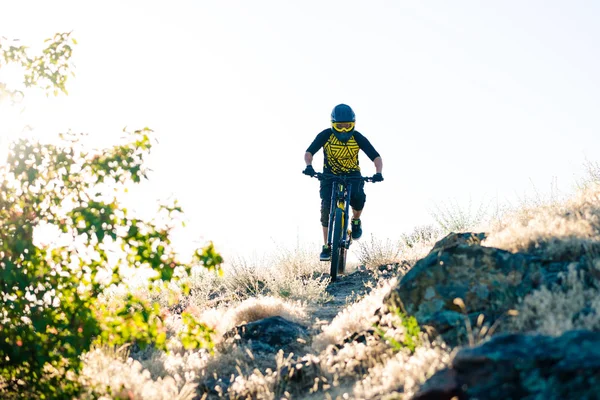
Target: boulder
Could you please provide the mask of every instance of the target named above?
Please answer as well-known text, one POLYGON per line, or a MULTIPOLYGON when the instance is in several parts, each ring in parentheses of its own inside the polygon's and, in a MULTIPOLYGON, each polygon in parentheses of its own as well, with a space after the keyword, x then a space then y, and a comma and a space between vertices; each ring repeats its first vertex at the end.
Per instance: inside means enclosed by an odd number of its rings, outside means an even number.
POLYGON ((404 312, 415 317, 419 323, 429 331, 441 335, 448 345, 455 346, 467 342, 466 317, 473 327, 481 313, 488 327, 509 310, 515 307, 521 298, 543 285, 551 286, 560 282, 560 272, 566 272, 571 263, 578 268, 587 263, 556 262, 543 259, 535 255, 524 253, 512 253, 504 250, 480 245, 485 236, 483 233, 452 233, 437 243, 426 257, 418 261, 411 270, 406 273, 384 300, 387 307, 398 307, 404 312), (460 298, 465 307, 455 303, 455 298, 460 298))
POLYGON ((499 334, 477 347, 460 349, 447 369, 439 371, 423 384, 412 400, 440 399, 510 399, 517 398, 540 399, 598 399, 598 388, 600 388, 600 333, 582 330, 567 332, 559 337, 529 334, 499 334))
POLYGON ((279 316, 273 316, 235 327, 224 335, 224 343, 231 344, 244 345, 250 348, 251 352, 260 352, 276 354, 280 349, 287 353, 293 352, 297 354, 303 350, 310 341, 309 333, 307 328, 299 324, 287 320, 279 316))

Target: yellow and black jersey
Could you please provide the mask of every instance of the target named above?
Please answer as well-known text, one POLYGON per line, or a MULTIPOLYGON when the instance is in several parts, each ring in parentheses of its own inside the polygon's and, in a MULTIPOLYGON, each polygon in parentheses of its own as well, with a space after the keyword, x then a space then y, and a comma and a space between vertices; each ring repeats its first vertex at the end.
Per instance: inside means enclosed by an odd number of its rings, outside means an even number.
POLYGON ((330 127, 318 134, 315 139, 306 151, 314 155, 319 149, 323 148, 324 152, 324 172, 331 173, 338 175, 360 172, 358 154, 362 149, 372 161, 380 155, 370 143, 367 138, 357 131, 354 131, 351 137, 345 142, 338 139, 330 127))

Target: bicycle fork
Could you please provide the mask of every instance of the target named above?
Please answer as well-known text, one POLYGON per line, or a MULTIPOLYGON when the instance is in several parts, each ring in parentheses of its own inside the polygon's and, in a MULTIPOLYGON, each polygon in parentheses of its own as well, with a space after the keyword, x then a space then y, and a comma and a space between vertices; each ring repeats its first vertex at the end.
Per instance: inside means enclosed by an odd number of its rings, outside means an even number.
POLYGON ((350 197, 352 185, 349 182, 346 187, 346 191, 345 198, 346 196, 345 206, 344 219, 342 228, 343 230, 342 234, 343 234, 342 240, 346 249, 350 247, 351 240, 348 240, 349 236, 351 239, 350 228, 349 230, 350 222, 349 214, 350 202, 350 197))
POLYGON ((345 192, 344 191, 344 185, 335 182, 336 189, 332 190, 331 207, 329 218, 329 225, 327 242, 329 247, 332 247, 334 229, 342 229, 342 242, 347 250, 350 245, 350 240, 347 239, 350 237, 350 232, 348 228, 349 224, 349 216, 351 184, 347 184, 345 192), (342 227, 333 227, 335 213, 334 204, 339 208, 343 210, 342 221, 342 227))
POLYGON ((329 247, 332 247, 334 227, 333 227, 335 212, 333 207, 337 202, 338 193, 340 190, 340 184, 334 181, 335 189, 336 190, 332 190, 330 205, 329 221, 329 225, 327 242, 329 247))

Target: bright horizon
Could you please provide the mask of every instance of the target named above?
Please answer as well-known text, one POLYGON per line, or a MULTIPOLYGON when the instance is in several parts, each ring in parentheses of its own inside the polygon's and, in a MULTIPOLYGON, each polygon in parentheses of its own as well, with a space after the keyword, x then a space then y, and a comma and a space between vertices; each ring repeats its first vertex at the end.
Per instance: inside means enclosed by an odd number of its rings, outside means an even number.
MULTIPOLYGON (((123 131, 151 127, 159 139, 151 158, 152 178, 136 196, 139 208, 148 210, 151 199, 177 197, 189 223, 179 239, 184 243, 212 240, 225 256, 267 252, 276 243, 289 246, 298 242, 320 244, 318 181, 302 175, 304 151, 320 131, 328 127, 330 110, 338 103, 350 104, 357 114, 356 129, 366 136, 383 157, 385 182, 367 185, 363 238, 397 239, 417 226, 433 222, 428 210, 443 202, 456 201, 465 206, 471 198, 475 209, 482 201, 514 204, 523 196, 549 193, 554 181, 563 192, 569 192, 575 179, 583 174, 585 160, 599 161, 600 61, 600 4, 590 1, 466 2, 310 1, 299 3, 268 1, 246 2, 240 1, 106 2, 96 9, 74 1, 4 3, 0 21, 0 36, 18 39, 34 47, 57 32, 70 31, 79 44, 74 49, 75 76, 67 85, 70 95, 50 99, 30 93, 25 101, 26 112, 0 119, 3 140, 28 123, 42 135, 67 131, 88 132, 92 139, 109 143, 123 131)), ((361 153, 363 175, 372 175, 375 169, 369 159, 361 153)), ((315 169, 321 170, 322 150, 315 157, 315 169)))

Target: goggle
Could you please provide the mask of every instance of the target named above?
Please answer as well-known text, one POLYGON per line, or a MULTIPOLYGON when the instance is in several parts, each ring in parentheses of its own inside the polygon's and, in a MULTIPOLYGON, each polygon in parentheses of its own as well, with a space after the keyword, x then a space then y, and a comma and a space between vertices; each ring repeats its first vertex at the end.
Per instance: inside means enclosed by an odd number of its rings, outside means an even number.
POLYGON ((339 132, 349 132, 353 130, 356 123, 352 122, 333 122, 332 125, 335 130, 339 132))

